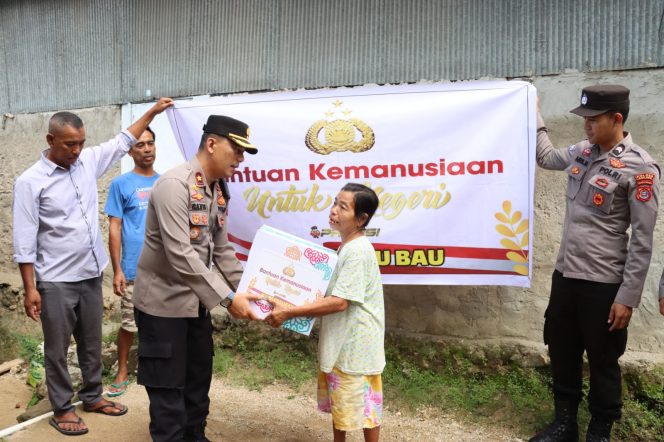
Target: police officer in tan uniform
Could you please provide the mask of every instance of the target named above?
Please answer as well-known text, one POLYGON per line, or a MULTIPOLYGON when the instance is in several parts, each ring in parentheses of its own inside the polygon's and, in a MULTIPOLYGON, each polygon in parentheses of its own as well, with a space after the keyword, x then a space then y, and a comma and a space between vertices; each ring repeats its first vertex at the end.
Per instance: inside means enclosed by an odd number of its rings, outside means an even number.
POLYGON ((588 139, 564 149, 555 149, 550 142, 544 122, 538 112, 537 137, 537 163, 545 169, 564 170, 568 176, 565 220, 559 253, 552 279, 550 299, 545 315, 544 336, 551 359, 556 416, 554 421, 530 441, 577 441, 578 433, 576 418, 578 406, 582 396, 582 355, 587 352, 590 371, 589 407, 592 417, 586 435, 586 441, 609 441, 612 423, 621 417, 621 376, 618 360, 625 350, 627 338, 627 328, 633 309, 638 307, 652 252, 653 232, 657 215, 660 168, 648 153, 633 142, 631 135, 623 130, 629 111, 629 89, 616 85, 599 85, 583 88, 580 105, 571 111, 584 118, 584 128, 588 139), (631 237, 626 231, 631 226, 631 237))
POLYGON ((204 126, 202 138, 197 155, 190 161, 167 172, 154 184, 146 217, 144 246, 138 264, 133 301, 139 338, 138 383, 145 386, 150 400, 150 432, 154 441, 206 441, 204 430, 209 408, 209 391, 212 374, 213 343, 210 310, 221 303, 236 318, 257 319, 248 306, 253 295, 234 293, 243 270, 227 237, 226 221, 230 197, 225 181, 244 159, 244 153, 257 154, 257 148, 249 142, 249 128, 245 123, 226 116, 211 115, 204 126), (214 262, 221 276, 210 269, 214 262))

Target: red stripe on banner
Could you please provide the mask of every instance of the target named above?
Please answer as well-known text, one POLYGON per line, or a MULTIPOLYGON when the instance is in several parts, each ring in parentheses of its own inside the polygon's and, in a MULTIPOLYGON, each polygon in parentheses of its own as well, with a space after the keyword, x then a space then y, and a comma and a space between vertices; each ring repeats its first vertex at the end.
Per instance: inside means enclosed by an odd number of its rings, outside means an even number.
POLYGON ((484 275, 488 274, 499 275, 509 275, 522 276, 515 272, 509 271, 490 270, 472 269, 456 269, 452 268, 430 267, 397 266, 381 266, 380 270, 382 274, 401 274, 405 275, 418 274, 469 274, 484 275))
POLYGON ((252 243, 241 239, 229 233, 228 232, 228 237, 229 241, 233 242, 243 247, 248 250, 251 248, 252 243))
POLYGON ((243 261, 247 261, 248 257, 246 254, 244 254, 236 252, 236 256, 238 260, 243 261))
MULTIPOLYGON (((444 249, 446 258, 460 258, 483 259, 508 260, 505 254, 511 250, 498 248, 475 248, 469 247, 447 246, 413 245, 401 244, 372 243, 376 250, 389 250, 392 255, 395 250, 406 250, 411 251, 415 250, 440 249, 444 249)), ((340 242, 326 242, 322 246, 335 250, 339 247, 340 242)), ((524 253, 527 259, 529 252, 524 250, 519 253, 524 253)))

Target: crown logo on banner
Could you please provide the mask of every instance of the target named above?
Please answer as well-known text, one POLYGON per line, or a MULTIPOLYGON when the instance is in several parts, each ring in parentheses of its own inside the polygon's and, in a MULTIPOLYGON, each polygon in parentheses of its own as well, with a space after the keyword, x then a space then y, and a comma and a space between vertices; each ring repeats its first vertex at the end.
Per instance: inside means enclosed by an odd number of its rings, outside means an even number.
POLYGON ((327 155, 333 152, 344 152, 348 151, 356 153, 364 152, 372 148, 375 143, 375 136, 373 130, 364 122, 357 118, 350 118, 351 110, 347 109, 341 109, 343 102, 338 99, 332 103, 333 107, 331 110, 325 113, 325 119, 317 120, 309 129, 305 137, 305 144, 311 151, 323 155, 327 155))

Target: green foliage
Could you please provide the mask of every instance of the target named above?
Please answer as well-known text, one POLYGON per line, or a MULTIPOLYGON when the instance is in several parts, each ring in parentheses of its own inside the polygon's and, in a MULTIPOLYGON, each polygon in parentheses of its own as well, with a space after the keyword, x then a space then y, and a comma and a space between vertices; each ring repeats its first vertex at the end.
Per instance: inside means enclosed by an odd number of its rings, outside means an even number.
POLYGON ((29 402, 27 403, 26 408, 27 409, 28 409, 39 403, 42 398, 35 392, 34 392, 29 402))
POLYGON ((41 342, 38 338, 28 335, 18 335, 17 337, 19 344, 19 352, 21 356, 25 361, 30 362, 34 361, 40 363, 42 366, 44 363, 44 359, 43 354, 40 349, 41 342))
MULTIPOLYGON (((107 334, 107 335, 102 336, 102 340, 103 344, 107 345, 118 342, 117 341, 118 335, 120 329, 119 328, 115 328, 112 332, 107 334)), ((137 335, 136 333, 135 340, 138 341, 137 335)))
POLYGON ((259 390, 265 385, 277 382, 283 382, 298 391, 303 384, 314 379, 316 371, 315 360, 315 341, 311 338, 294 334, 286 331, 275 331, 264 326, 251 324, 247 325, 233 325, 216 337, 216 346, 214 362, 214 371, 242 383, 252 389, 259 390))
POLYGON ((395 351, 395 347, 388 344, 388 362, 383 375, 385 387, 386 401, 411 410, 415 410, 423 405, 434 406, 453 412, 459 411, 466 416, 475 419, 490 418, 492 422, 505 424, 511 426, 517 423, 528 432, 537 428, 549 418, 550 412, 551 395, 549 391, 547 375, 538 370, 522 368, 515 366, 487 366, 479 367, 466 359, 458 349, 443 349, 439 352, 429 353, 430 357, 416 351, 412 353, 400 351, 395 351))
POLYGON ((613 433, 623 440, 638 441, 664 441, 664 369, 661 368, 645 373, 634 370, 625 370, 623 377, 624 405, 622 418, 613 433))
POLYGON ((224 376, 228 375, 231 368, 234 364, 236 359, 233 352, 227 349, 216 349, 213 361, 213 372, 219 375, 224 376))

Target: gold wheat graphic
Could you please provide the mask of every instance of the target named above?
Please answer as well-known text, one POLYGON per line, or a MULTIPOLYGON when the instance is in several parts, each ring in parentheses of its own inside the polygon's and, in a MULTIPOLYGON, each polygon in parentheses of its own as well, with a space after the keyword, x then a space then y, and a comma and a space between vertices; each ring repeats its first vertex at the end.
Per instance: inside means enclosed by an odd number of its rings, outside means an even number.
POLYGON ((504 237, 500 242, 503 247, 509 250, 505 256, 514 263, 513 271, 521 275, 528 275, 528 258, 527 249, 529 242, 529 235, 528 231, 529 225, 527 217, 522 219, 522 214, 519 210, 512 213, 512 203, 507 199, 502 205, 503 212, 499 212, 495 214, 496 219, 501 223, 496 225, 496 231, 504 237))

